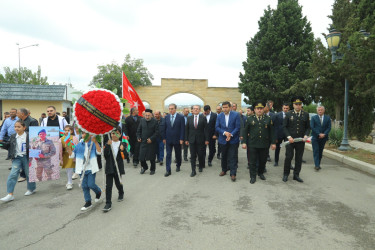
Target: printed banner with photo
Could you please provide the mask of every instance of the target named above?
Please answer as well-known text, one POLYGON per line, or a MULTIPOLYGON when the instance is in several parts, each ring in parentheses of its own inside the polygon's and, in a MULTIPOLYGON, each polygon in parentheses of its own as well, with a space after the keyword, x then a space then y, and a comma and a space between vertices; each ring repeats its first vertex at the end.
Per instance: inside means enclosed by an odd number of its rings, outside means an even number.
POLYGON ((60 178, 59 153, 60 147, 59 138, 59 127, 34 127, 30 126, 29 129, 29 137, 30 141, 29 150, 29 157, 30 161, 29 166, 29 182, 39 182, 49 180, 55 180, 60 178))

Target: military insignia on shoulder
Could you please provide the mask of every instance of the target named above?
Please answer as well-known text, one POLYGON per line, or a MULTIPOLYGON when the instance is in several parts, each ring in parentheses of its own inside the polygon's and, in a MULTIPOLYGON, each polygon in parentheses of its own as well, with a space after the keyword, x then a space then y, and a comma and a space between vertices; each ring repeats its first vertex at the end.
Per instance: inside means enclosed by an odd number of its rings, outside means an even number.
POLYGON ((254 119, 252 122, 252 125, 255 125, 254 119))

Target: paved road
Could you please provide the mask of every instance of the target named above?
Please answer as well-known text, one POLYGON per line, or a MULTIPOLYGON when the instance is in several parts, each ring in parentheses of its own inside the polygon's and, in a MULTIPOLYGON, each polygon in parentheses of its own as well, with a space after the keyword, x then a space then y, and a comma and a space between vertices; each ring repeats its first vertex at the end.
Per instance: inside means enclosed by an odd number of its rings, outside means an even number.
MULTIPOLYGON (((23 195, 26 190, 26 183, 19 183, 16 187, 14 201, 0 205, 0 249, 175 249, 354 249, 375 249, 375 178, 342 165, 335 161, 324 158, 321 172, 317 173, 313 170, 312 153, 306 150, 304 158, 308 163, 303 165, 301 176, 305 182, 301 184, 294 181, 281 182, 282 168, 268 164, 267 181, 258 180, 253 186, 249 182, 249 176, 245 164, 245 152, 240 150, 240 167, 236 182, 232 183, 229 176, 219 177, 220 168, 216 159, 212 168, 207 168, 193 178, 189 177, 190 167, 186 162, 182 166, 182 171, 178 173, 173 171, 171 176, 166 179, 163 175, 165 170, 159 166, 154 176, 139 174, 139 169, 126 164, 125 189, 125 200, 120 203, 113 201, 113 210, 105 214, 101 210, 105 203, 96 204, 89 212, 81 213, 80 208, 84 204, 82 191, 77 186, 71 191, 65 191, 65 172, 61 180, 37 184, 37 193, 29 197, 23 195)), ((0 196, 5 196, 9 161, 1 161, 0 166, 0 196)), ((100 172, 96 182, 102 185, 102 172, 100 172)), ((4 150, 0 155, 4 159, 4 150)), ((114 191, 114 199, 118 195, 114 191)))

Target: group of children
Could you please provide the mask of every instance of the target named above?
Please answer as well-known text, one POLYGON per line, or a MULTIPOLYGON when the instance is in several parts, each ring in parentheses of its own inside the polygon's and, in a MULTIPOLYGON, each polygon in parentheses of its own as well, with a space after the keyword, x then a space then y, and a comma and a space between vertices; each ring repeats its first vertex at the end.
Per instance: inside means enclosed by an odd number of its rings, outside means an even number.
MULTIPOLYGON (((65 187, 70 191, 73 187, 73 171, 75 168, 75 173, 79 174, 84 195, 85 203, 80 211, 86 211, 92 207, 90 189, 96 194, 95 202, 99 201, 103 191, 95 184, 96 174, 99 170, 97 159, 97 155, 100 155, 104 150, 104 155, 106 162, 105 166, 106 182, 106 203, 103 209, 104 213, 110 211, 112 206, 111 198, 112 194, 113 180, 119 192, 118 201, 124 200, 124 193, 121 176, 125 174, 123 161, 126 155, 126 144, 120 141, 121 135, 121 128, 117 127, 111 132, 111 136, 106 143, 103 151, 95 137, 82 132, 82 139, 79 141, 74 135, 74 126, 67 125, 64 129, 64 135, 60 140, 61 144, 60 157, 61 160, 60 165, 66 169, 68 181, 65 187), (66 136, 70 136, 71 143, 66 143, 66 136)), ((31 195, 35 192, 36 186, 35 182, 29 182, 29 137, 26 131, 26 126, 23 121, 19 120, 15 124, 15 131, 17 132, 10 137, 10 143, 3 148, 7 148, 12 159, 12 168, 7 180, 7 195, 0 200, 4 202, 8 202, 14 200, 13 192, 17 182, 18 176, 21 170, 26 174, 27 188, 26 196, 31 195)))

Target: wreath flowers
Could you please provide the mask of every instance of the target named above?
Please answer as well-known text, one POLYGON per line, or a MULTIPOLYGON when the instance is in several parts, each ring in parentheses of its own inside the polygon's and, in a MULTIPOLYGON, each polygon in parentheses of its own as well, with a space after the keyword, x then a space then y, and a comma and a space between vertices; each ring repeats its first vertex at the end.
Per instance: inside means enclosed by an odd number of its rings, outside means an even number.
POLYGON ((83 131, 91 134, 102 135, 112 131, 114 127, 101 119, 96 115, 88 111, 89 110, 79 103, 82 97, 86 101, 93 106, 94 110, 101 112, 105 116, 116 121, 118 124, 121 120, 122 114, 122 104, 118 96, 112 92, 108 90, 104 89, 94 89, 84 93, 78 101, 74 104, 73 111, 74 109, 73 115, 76 121, 79 128, 83 131))

